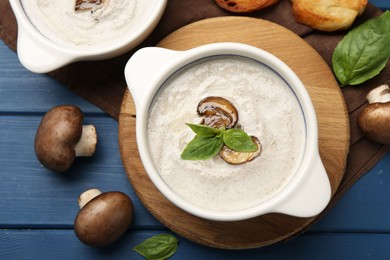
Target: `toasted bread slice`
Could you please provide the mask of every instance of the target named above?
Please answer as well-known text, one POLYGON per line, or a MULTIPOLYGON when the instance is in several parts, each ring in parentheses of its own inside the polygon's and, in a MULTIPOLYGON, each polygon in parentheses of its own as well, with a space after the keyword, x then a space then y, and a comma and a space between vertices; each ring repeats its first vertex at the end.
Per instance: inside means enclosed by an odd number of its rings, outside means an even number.
POLYGON ((351 26, 357 16, 363 13, 367 4, 367 0, 291 0, 293 5, 293 10, 294 16, 297 22, 305 24, 315 29, 323 31, 333 31, 346 29, 351 26))
POLYGON ((218 5, 222 8, 229 11, 239 13, 251 12, 265 8, 278 2, 278 0, 215 0, 218 5))

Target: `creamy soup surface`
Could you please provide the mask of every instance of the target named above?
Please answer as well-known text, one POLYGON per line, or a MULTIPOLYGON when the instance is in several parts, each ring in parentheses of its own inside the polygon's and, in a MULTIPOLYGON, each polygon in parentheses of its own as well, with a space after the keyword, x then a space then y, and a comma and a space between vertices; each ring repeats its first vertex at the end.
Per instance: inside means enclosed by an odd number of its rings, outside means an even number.
POLYGON ((224 55, 201 60, 184 67, 167 80, 156 95, 150 108, 147 134, 149 146, 156 169, 169 187, 187 201, 205 209, 228 211, 242 210, 264 202, 279 192, 291 178, 302 157, 305 139, 305 125, 301 108, 294 94, 287 84, 272 70, 257 61, 244 57, 224 55), (212 159, 201 161, 192 161, 182 160, 180 156, 186 145, 192 140, 195 135, 185 123, 201 123, 201 118, 196 114, 197 103, 207 96, 220 96, 230 101, 237 109, 239 116, 239 123, 248 134, 258 137, 262 145, 262 153, 252 161, 239 165, 231 165, 227 163, 217 155, 212 159))
POLYGON ((21 0, 22 5, 26 14, 29 18, 31 22, 41 34, 58 44, 70 47, 79 48, 102 47, 121 38, 133 33, 143 26, 153 12, 156 7, 157 0, 106 0, 102 7, 92 11, 75 11, 75 6, 76 0, 21 0))

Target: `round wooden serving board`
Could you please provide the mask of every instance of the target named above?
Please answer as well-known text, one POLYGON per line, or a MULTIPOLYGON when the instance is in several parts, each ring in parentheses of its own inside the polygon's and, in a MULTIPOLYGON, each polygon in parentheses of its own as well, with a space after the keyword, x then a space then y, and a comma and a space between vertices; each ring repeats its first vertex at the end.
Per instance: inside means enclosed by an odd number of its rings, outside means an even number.
MULTIPOLYGON (((349 145, 349 122, 346 107, 340 89, 329 68, 318 53, 297 35, 283 27, 261 19, 242 17, 221 17, 202 20, 186 26, 176 31, 161 41, 157 46, 178 50, 184 50, 208 43, 219 42, 240 42, 261 48, 275 55, 291 67, 304 83, 311 97, 316 111, 319 128, 319 142, 320 154, 328 174, 332 188, 332 195, 336 191, 344 175, 349 145)), ((138 196, 148 210, 161 222, 173 231, 188 239, 201 244, 218 248, 239 249, 260 247, 285 240, 305 230, 316 218, 301 218, 278 214, 268 214, 244 221, 230 222, 219 222, 202 219, 181 210, 171 203, 158 191, 150 180, 143 167, 137 149, 135 127, 135 110, 133 101, 130 93, 126 91, 123 101, 119 118, 119 141, 122 160, 129 179, 138 196)))

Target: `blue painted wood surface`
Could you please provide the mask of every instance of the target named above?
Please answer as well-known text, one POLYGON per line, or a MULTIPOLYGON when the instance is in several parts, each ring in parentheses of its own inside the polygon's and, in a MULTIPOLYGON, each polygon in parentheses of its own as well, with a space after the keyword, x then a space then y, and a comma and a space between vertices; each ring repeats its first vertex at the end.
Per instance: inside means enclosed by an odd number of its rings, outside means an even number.
MULTIPOLYGON (((137 198, 127 178, 121 162, 118 145, 118 123, 96 107, 77 96, 68 89, 46 75, 40 75, 29 72, 21 66, 15 53, 0 41, 0 243, 0 259, 144 259, 132 250, 134 246, 152 235, 170 232, 147 211, 137 198), (41 166, 35 156, 33 145, 36 129, 44 113, 53 106, 62 104, 73 104, 79 106, 85 113, 85 122, 96 125, 99 137, 97 152, 94 157, 77 160, 71 171, 65 175, 52 173, 41 166), (131 228, 120 241, 112 246, 103 249, 89 248, 78 241, 73 232, 73 222, 78 210, 77 199, 80 193, 93 186, 104 191, 119 190, 129 195, 135 204, 135 219, 131 228)), ((199 245, 180 237, 180 244, 177 252, 171 259, 317 259, 390 259, 390 153, 373 169, 354 185, 328 214, 304 234, 287 242, 257 249, 235 251, 215 249, 199 245)), ((390 1, 369 1, 383 9, 390 8, 390 1)))
POLYGON ((390 1, 388 0, 371 0, 367 1, 374 5, 383 10, 388 10, 390 5, 390 1))

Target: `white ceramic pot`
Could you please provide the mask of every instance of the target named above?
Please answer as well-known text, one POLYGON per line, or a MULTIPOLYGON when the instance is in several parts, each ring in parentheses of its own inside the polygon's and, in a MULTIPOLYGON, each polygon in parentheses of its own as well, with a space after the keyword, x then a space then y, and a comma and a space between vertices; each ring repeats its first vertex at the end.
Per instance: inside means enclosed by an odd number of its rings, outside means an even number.
POLYGON ((135 103, 137 113, 136 120, 136 138, 141 159, 146 172, 154 184, 165 197, 180 208, 194 215, 211 220, 228 221, 242 220, 273 212, 286 214, 299 217, 309 217, 319 214, 327 205, 331 196, 331 189, 328 177, 320 157, 318 147, 318 130, 316 116, 310 97, 297 75, 283 62, 271 54, 261 49, 243 44, 226 42, 209 44, 185 51, 176 51, 155 47, 144 48, 138 51, 131 57, 126 66, 125 71, 126 80, 135 103), (280 192, 263 203, 247 209, 236 211, 221 211, 209 210, 196 206, 180 197, 166 184, 157 171, 149 149, 147 134, 147 126, 150 106, 158 90, 169 77, 185 66, 195 61, 217 55, 236 55, 251 58, 270 67, 285 80, 294 93, 301 107, 305 124, 306 137, 303 155, 297 170, 289 181, 280 192))
POLYGON ((76 61, 99 60, 111 58, 120 55, 133 48, 144 40, 152 31, 158 23, 166 7, 167 0, 159 0, 148 20, 134 32, 123 37, 121 37, 116 41, 98 48, 84 49, 73 48, 57 44, 44 36, 38 31, 30 21, 24 10, 20 0, 9 0, 17 21, 18 27, 17 52, 22 65, 32 72, 41 73, 46 73, 54 70, 76 61))

